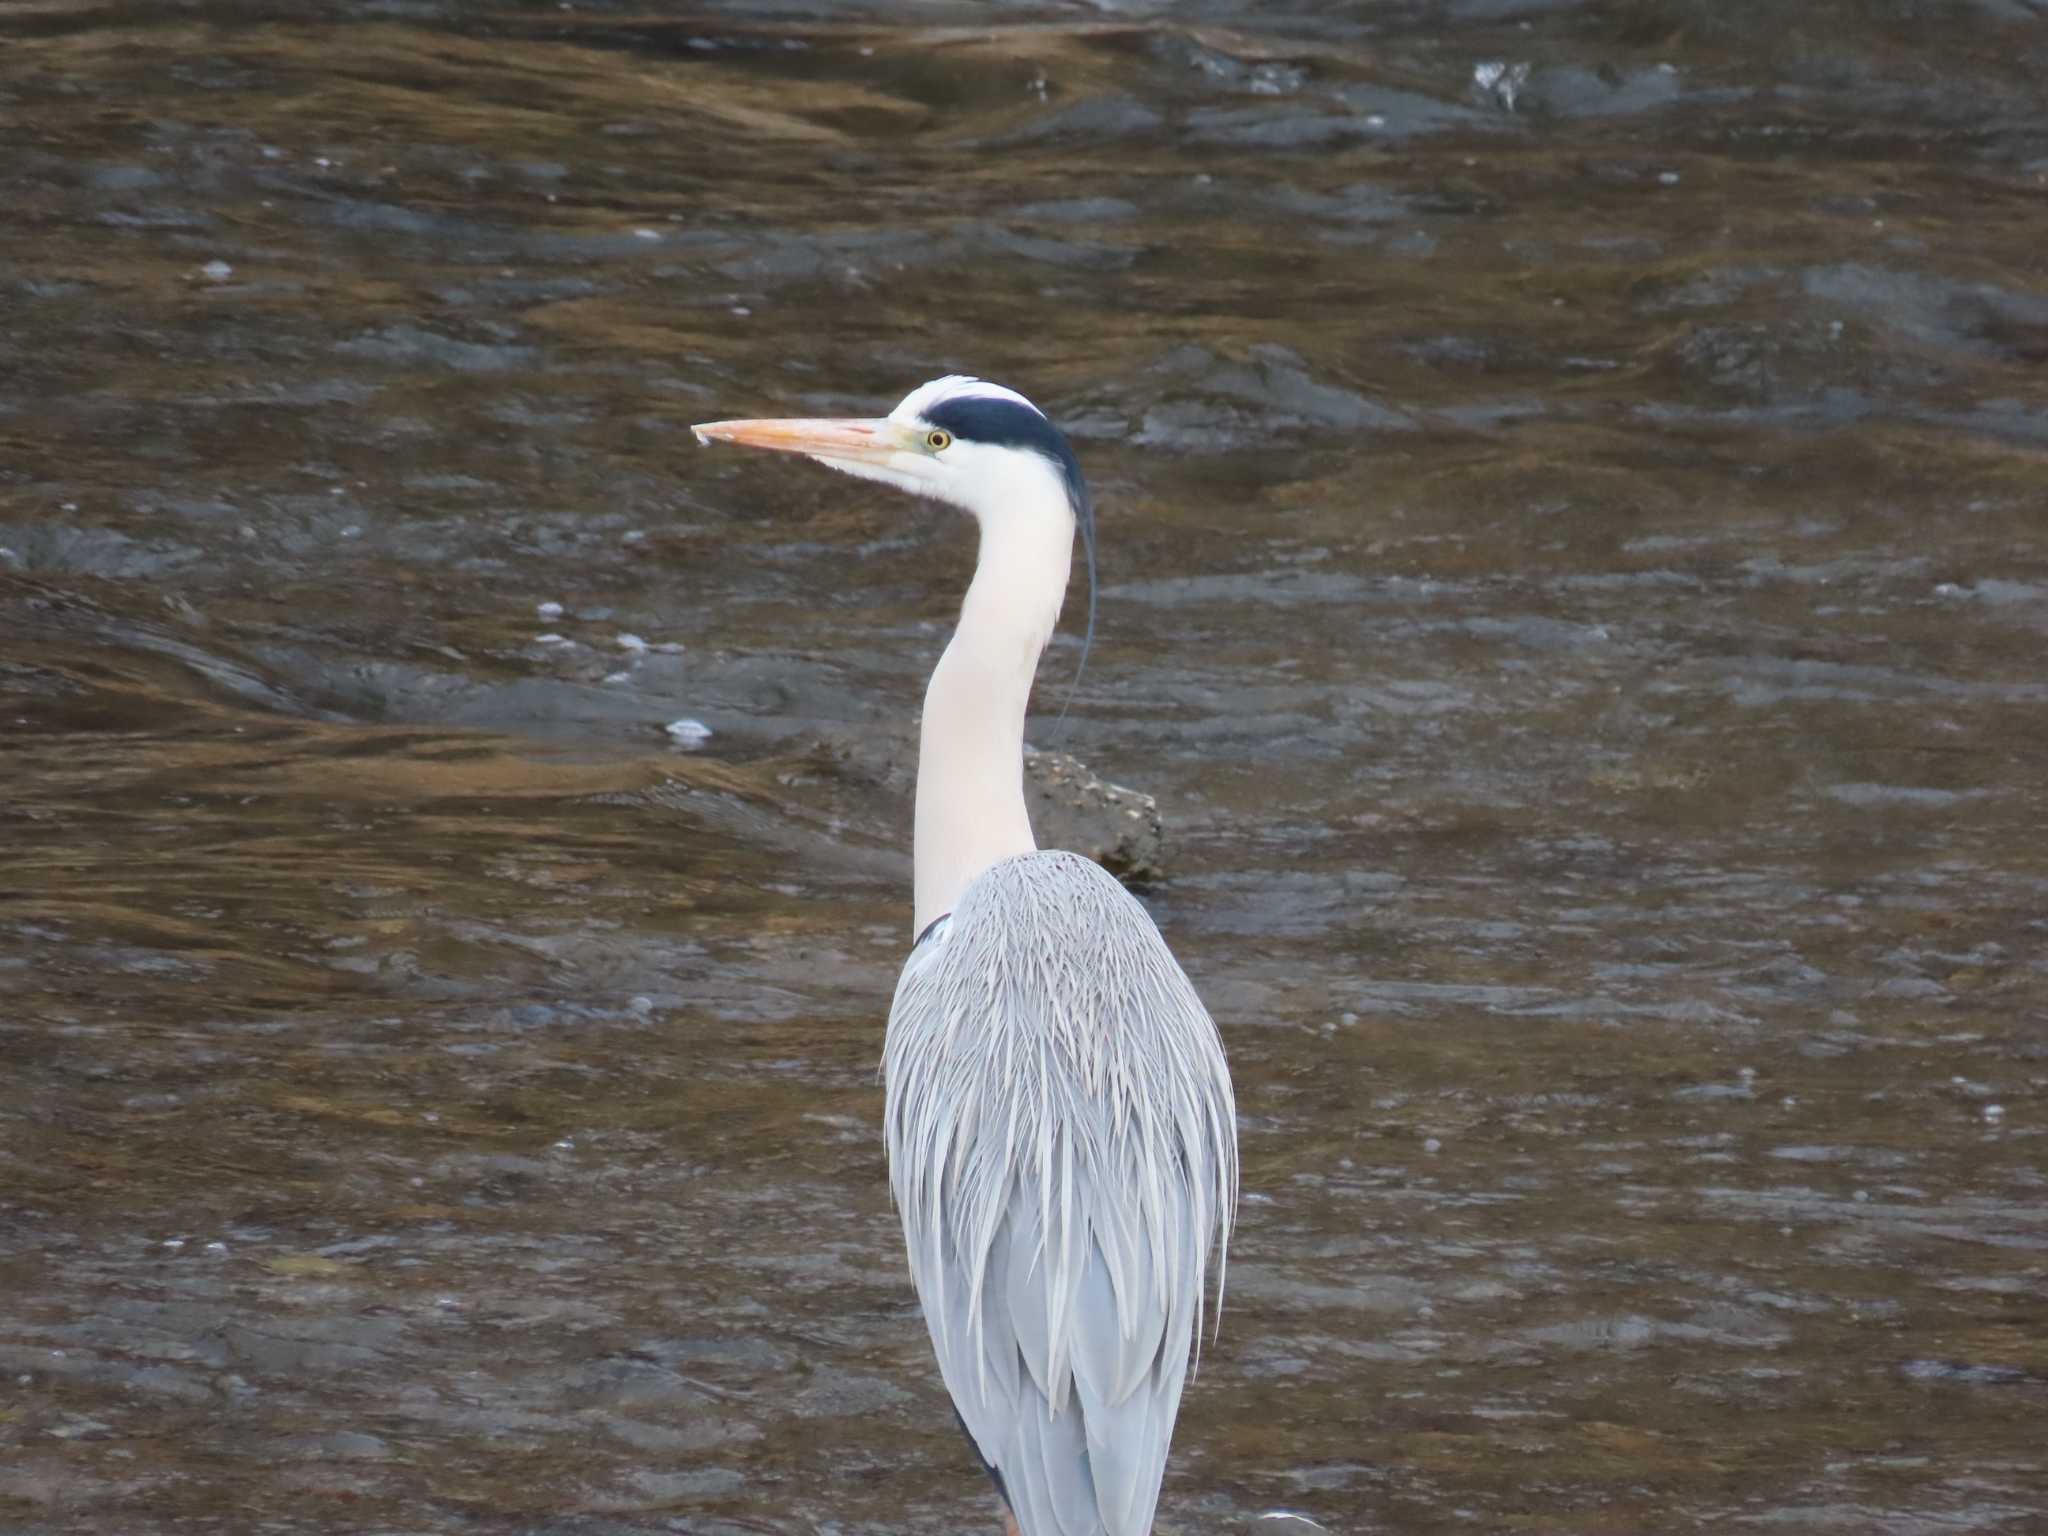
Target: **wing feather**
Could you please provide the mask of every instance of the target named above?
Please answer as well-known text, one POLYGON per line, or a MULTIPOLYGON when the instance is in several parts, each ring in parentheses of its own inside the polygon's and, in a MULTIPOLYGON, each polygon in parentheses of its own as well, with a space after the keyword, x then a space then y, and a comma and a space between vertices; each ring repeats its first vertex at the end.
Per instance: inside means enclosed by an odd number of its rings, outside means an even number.
POLYGON ((1095 865, 1068 854, 1033 854, 999 863, 972 885, 950 920, 912 953, 891 1011, 885 1059, 890 1166, 911 1265, 944 1381, 982 1457, 997 1470, 1024 1536, 1148 1536, 1202 1306, 1207 1257, 1226 1243, 1236 1186, 1234 1115, 1226 1067, 1213 1025, 1143 909, 1095 865))

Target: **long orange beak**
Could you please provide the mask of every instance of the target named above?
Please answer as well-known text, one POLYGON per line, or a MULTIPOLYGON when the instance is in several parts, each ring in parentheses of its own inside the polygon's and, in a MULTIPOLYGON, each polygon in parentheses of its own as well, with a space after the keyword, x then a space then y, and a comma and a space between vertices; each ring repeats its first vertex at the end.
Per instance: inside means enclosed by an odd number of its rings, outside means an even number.
POLYGON ((725 442, 831 460, 883 463, 910 446, 908 430, 888 419, 828 419, 783 419, 731 420, 693 425, 692 430, 701 443, 725 442))

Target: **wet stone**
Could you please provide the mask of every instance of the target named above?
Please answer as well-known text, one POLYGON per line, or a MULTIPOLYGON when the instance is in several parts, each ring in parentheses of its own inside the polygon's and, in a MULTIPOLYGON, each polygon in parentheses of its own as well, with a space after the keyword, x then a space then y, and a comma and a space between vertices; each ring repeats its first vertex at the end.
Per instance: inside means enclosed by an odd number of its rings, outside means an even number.
POLYGON ((1577 65, 1563 65, 1532 71, 1522 88, 1520 104, 1526 109, 1563 116, 1600 116, 1637 114, 1679 102, 1682 92, 1679 74, 1670 67, 1653 67, 1624 73, 1591 69, 1577 65))
POLYGON ((290 1441, 280 1448, 285 1455, 323 1460, 380 1461, 392 1455, 389 1443, 376 1435, 344 1430, 323 1435, 306 1437, 290 1441))
POLYGON ((400 323, 338 345, 337 350, 356 357, 397 364, 431 364, 466 372, 495 371, 524 365, 536 355, 529 347, 471 342, 445 336, 410 325, 400 323))
POLYGON ((793 1394, 791 1401, 793 1412, 805 1419, 844 1417, 869 1413, 906 1401, 904 1390, 887 1379, 834 1369, 812 1370, 803 1386, 793 1394))
POLYGON ((1069 754, 1026 750, 1025 767, 1027 802, 1035 832, 1044 846, 1068 849, 1084 854, 1128 882, 1142 884, 1165 875, 1165 849, 1161 817, 1155 797, 1137 790, 1105 782, 1069 754))

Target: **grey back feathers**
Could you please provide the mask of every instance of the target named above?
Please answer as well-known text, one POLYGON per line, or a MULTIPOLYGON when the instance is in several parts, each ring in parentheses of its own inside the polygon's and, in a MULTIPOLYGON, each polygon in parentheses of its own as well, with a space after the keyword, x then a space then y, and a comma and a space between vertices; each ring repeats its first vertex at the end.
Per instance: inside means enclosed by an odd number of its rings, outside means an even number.
POLYGON ((984 1459, 996 1469, 1025 1536, 1148 1536, 1189 1357, 1200 1330, 1212 1244, 1220 1283, 1237 1188, 1234 1102, 1216 1027, 1143 907, 1095 863, 1068 852, 1035 852, 998 861, 968 887, 953 913, 917 944, 900 978, 887 1028, 885 1138, 911 1265, 946 1385, 984 1459))

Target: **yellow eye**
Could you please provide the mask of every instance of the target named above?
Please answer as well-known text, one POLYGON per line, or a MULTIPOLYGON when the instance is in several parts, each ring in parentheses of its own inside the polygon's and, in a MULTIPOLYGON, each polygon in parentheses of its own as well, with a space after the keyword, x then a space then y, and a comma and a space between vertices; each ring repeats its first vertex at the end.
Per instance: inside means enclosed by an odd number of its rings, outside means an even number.
POLYGON ((928 449, 933 452, 941 452, 950 447, 953 441, 952 435, 943 429, 934 428, 927 433, 925 440, 928 449))

